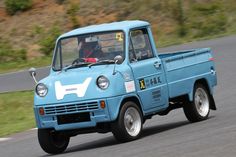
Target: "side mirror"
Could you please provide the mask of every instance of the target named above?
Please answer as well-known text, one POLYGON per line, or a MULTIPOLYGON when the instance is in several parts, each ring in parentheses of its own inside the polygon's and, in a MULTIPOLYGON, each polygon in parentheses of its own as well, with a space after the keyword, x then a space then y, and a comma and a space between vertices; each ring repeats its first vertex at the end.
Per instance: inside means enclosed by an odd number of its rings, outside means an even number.
POLYGON ((35 76, 36 76, 36 69, 32 67, 33 68, 31 68, 28 70, 30 74, 32 77, 35 76))
POLYGON ((123 61, 123 57, 121 55, 117 55, 114 59, 115 63, 113 70, 113 75, 117 74, 116 73, 116 64, 121 64, 123 61))
POLYGON ((121 55, 117 55, 114 59, 115 63, 120 64, 123 62, 123 57, 121 55))
POLYGON ((30 75, 33 79, 36 84, 37 84, 37 81, 35 77, 36 75, 36 69, 32 67, 33 68, 31 68, 28 70, 30 74, 30 75))

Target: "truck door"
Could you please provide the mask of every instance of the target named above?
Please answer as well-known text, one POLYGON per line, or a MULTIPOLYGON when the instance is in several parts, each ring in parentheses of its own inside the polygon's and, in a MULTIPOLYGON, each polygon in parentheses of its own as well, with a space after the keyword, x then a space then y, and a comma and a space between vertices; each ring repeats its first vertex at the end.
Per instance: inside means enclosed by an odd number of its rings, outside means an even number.
POLYGON ((157 55, 153 39, 150 40, 151 35, 148 33, 150 30, 146 28, 131 30, 129 34, 130 35, 129 42, 129 57, 130 65, 132 69, 135 80, 136 87, 138 95, 142 102, 143 108, 145 112, 154 112, 160 109, 166 108, 168 104, 168 91, 163 67, 160 59, 157 55))

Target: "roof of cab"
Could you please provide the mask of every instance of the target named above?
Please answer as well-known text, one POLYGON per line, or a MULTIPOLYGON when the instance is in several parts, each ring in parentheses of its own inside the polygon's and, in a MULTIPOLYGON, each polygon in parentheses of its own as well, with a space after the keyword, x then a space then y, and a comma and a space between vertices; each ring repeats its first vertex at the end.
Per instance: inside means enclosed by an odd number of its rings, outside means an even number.
POLYGON ((97 25, 93 25, 80 28, 76 29, 75 29, 60 36, 60 38, 71 36, 82 34, 92 33, 97 32, 111 31, 116 30, 126 30, 131 29, 135 27, 140 27, 150 25, 148 22, 144 21, 136 20, 132 20, 134 21, 126 21, 118 22, 106 23, 97 25))

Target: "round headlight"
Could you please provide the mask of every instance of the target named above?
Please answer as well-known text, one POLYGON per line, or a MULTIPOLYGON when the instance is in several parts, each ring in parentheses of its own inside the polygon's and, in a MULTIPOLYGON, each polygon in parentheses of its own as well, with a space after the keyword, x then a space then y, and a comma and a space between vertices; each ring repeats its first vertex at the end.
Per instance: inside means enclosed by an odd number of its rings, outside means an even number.
POLYGON ((108 88, 109 84, 109 80, 104 76, 99 76, 97 79, 97 86, 102 89, 104 90, 108 88))
POLYGON ((36 87, 36 92, 38 96, 42 97, 46 96, 46 95, 48 91, 48 89, 45 84, 41 83, 39 83, 36 87))

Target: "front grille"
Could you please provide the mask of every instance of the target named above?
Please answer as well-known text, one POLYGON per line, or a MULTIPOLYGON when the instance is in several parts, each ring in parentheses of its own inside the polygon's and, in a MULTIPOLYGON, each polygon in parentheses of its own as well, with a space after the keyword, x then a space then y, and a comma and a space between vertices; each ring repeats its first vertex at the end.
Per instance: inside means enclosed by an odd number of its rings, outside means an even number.
POLYGON ((83 113, 70 114, 64 115, 58 115, 57 118, 58 125, 65 124, 73 123, 84 122, 90 121, 90 116, 89 112, 87 112, 83 113))
POLYGON ((62 105, 54 106, 50 106, 44 107, 45 114, 48 115, 62 114, 69 113, 74 113, 82 111, 91 111, 96 110, 100 107, 98 107, 98 103, 96 102, 92 102, 88 103, 74 104, 62 105))

